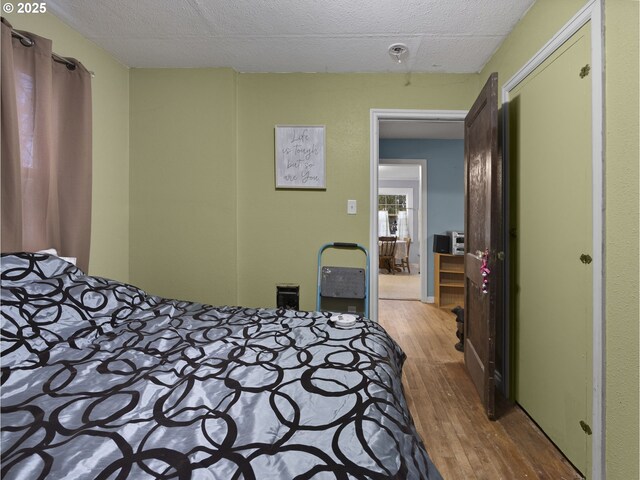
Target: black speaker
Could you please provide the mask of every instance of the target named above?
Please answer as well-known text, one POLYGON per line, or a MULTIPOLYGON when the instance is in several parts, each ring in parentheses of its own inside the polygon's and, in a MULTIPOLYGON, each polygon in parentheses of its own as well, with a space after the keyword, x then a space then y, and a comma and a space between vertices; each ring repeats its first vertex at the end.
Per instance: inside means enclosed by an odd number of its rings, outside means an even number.
POLYGON ((439 235, 435 234, 433 242, 433 253, 446 253, 451 254, 451 237, 448 235, 439 235))

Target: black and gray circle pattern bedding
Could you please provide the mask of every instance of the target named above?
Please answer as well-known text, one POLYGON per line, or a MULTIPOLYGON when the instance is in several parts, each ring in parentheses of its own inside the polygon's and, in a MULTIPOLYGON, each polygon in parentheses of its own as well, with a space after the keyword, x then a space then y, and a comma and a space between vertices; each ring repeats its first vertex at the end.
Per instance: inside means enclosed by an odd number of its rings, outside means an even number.
POLYGON ((151 296, 133 286, 83 274, 78 268, 54 256, 22 253, 2 255, 2 367, 1 406, 2 478, 162 479, 440 479, 415 430, 401 388, 402 351, 378 324, 364 319, 345 329, 332 325, 328 314, 233 307, 215 307, 151 296))

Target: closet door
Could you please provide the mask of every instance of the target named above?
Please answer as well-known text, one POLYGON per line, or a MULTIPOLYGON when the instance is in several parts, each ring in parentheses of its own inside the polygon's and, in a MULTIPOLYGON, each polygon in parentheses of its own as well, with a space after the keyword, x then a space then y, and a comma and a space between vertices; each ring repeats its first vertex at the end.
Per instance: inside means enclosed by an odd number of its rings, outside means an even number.
POLYGON ((591 448, 589 423, 591 418, 592 286, 592 267, 589 260, 593 256, 592 231, 591 93, 591 75, 586 67, 590 62, 590 25, 588 23, 512 91, 509 107, 509 137, 512 180, 511 204, 516 226, 513 248, 515 288, 515 399, 582 473, 589 474, 591 448))

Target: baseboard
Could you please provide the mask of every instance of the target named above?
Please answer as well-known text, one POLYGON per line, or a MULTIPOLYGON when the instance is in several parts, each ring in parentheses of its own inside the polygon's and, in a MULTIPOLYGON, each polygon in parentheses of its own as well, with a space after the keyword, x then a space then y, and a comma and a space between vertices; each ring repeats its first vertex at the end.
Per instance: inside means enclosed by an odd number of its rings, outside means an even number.
POLYGON ((429 297, 426 297, 426 299, 425 303, 431 303, 431 304, 435 303, 435 297, 431 296, 427 296, 429 297))

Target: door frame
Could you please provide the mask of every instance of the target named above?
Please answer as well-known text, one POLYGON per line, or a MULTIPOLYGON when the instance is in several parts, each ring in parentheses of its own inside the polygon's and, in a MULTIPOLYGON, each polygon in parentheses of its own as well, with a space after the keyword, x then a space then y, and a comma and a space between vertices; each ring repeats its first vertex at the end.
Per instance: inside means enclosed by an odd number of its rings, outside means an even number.
MULTIPOLYGON (((423 220, 427 214, 427 159, 384 159, 384 163, 378 163, 378 165, 420 165, 420 186, 418 206, 416 209, 416 202, 414 197, 413 201, 413 205, 414 212, 419 212, 418 223, 418 232, 413 233, 417 235, 420 247, 426 244, 426 240, 428 236, 427 226, 427 222, 423 220)), ((421 258, 425 255, 419 255, 420 283, 420 301, 429 304, 427 276, 428 258, 421 258)), ((378 229, 377 218, 375 228, 378 229)), ((378 205, 376 195, 376 206, 378 205)), ((378 194, 380 189, 378 185, 378 194)), ((430 301, 433 302, 433 296, 430 301)))
MULTIPOLYGON (((421 120, 444 121, 464 121, 468 110, 424 110, 402 109, 370 109, 370 224, 369 255, 371 268, 378 268, 378 257, 377 244, 378 240, 377 221, 378 176, 379 156, 379 120, 421 120)), ((378 275, 370 275, 369 302, 369 316, 374 321, 378 322, 378 275)), ((423 268, 426 276, 426 255, 421 255, 421 273, 423 268)), ((421 246, 424 252, 426 240, 426 234, 421 246)), ((426 167, 422 176, 426 177, 426 167)), ((426 190, 426 180, 422 190, 426 190)), ((426 231, 426 224, 421 230, 426 231)))
MULTIPOLYGON (((580 29, 587 23, 591 22, 592 122, 592 180, 593 276, 592 281, 593 307, 592 330, 593 342, 592 365, 592 464, 592 479, 597 480, 606 479, 605 456, 605 346, 604 338, 606 321, 605 314, 605 276, 603 259, 605 258, 604 229, 605 225, 604 210, 604 115, 604 60, 603 37, 603 0, 590 0, 517 72, 502 86, 504 166, 508 170, 509 141, 508 132, 510 92, 580 29)), ((506 331, 505 340, 510 343, 511 331, 506 331)), ((508 289, 510 279, 506 270, 506 284, 508 289)), ((512 372, 504 371, 507 382, 512 372)), ((508 171, 504 177, 508 183, 509 176, 508 171)), ((505 217, 510 219, 509 212, 505 211, 505 217)), ((508 300, 510 292, 506 291, 505 295, 508 300)), ((508 329, 510 322, 505 322, 508 329)), ((509 208, 508 201, 504 207, 509 208)))

